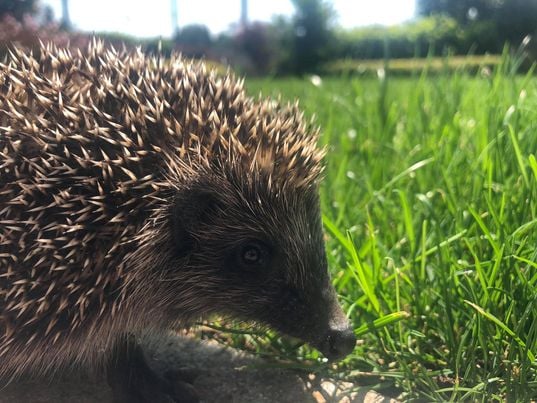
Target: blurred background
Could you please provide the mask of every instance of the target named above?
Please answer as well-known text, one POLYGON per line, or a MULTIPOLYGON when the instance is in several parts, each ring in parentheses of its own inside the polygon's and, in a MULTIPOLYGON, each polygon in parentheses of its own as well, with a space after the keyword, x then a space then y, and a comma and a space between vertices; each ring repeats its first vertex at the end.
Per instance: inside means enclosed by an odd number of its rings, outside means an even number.
POLYGON ((532 58, 533 36, 537 29, 537 0, 234 0, 23 0, 0 0, 0 52, 5 53, 10 43, 35 49, 41 40, 73 47, 85 47, 92 36, 97 36, 114 45, 140 46, 149 52, 161 52, 167 55, 176 50, 189 57, 201 58, 222 66, 229 65, 239 73, 254 76, 352 73, 361 74, 377 70, 386 59, 392 59, 391 68, 405 72, 420 68, 420 60, 451 55, 450 62, 479 65, 499 63, 499 56, 508 44, 512 50, 523 46, 526 53, 532 58))

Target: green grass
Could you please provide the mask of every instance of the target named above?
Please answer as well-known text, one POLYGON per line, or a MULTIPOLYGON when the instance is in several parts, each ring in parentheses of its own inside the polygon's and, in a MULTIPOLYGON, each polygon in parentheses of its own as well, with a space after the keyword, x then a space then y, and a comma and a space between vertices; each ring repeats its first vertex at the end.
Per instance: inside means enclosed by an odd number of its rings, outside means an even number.
MULTIPOLYGON (((537 77, 512 75, 513 62, 506 58, 489 76, 473 75, 461 70, 429 77, 426 72, 406 78, 325 79, 319 87, 305 80, 246 81, 249 93, 282 94, 284 99, 298 99, 308 115, 315 115, 324 132, 320 142, 328 147, 326 175, 321 192, 325 226, 328 236, 327 249, 335 286, 361 340, 352 356, 336 367, 331 367, 332 374, 410 399, 453 401, 528 401, 537 397, 537 164, 537 77)), ((263 337, 253 334, 231 341, 247 345, 261 353, 291 359, 288 365, 322 372, 329 368, 313 350, 298 346, 273 335, 263 337)))

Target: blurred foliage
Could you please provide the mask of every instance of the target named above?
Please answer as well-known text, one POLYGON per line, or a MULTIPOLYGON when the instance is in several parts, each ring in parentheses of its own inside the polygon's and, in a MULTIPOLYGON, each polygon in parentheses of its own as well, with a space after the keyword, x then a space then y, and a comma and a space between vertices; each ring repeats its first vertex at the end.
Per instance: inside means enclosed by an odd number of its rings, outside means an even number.
POLYGON ((500 53, 504 44, 498 40, 497 26, 488 20, 463 28, 454 18, 443 15, 433 15, 403 24, 388 27, 380 26, 374 26, 342 31, 338 32, 339 58, 376 59, 387 57, 392 58, 425 57, 430 53, 440 55, 450 52, 458 54, 476 53, 480 54, 488 52, 493 53, 500 53))
POLYGON ((61 46, 68 46, 71 48, 81 48, 87 46, 89 39, 86 35, 79 33, 68 33, 60 29, 57 24, 49 24, 43 25, 36 22, 36 20, 27 14, 19 20, 9 14, 0 17, 0 56, 6 53, 8 48, 14 45, 27 48, 35 51, 38 50, 41 41, 46 43, 51 42, 61 46))
POLYGON ((291 40, 292 44, 292 63, 295 74, 311 73, 317 71, 323 62, 329 60, 332 52, 333 36, 332 21, 334 16, 334 12, 328 3, 323 0, 292 0, 296 13, 292 20, 292 25, 294 30, 294 34, 291 40))
POLYGON ((323 64, 334 58, 336 54, 336 38, 333 23, 334 12, 326 0, 292 0, 295 10, 294 17, 276 16, 269 25, 257 22, 241 29, 232 39, 236 49, 247 58, 247 72, 255 74, 298 75, 320 71, 323 64))
POLYGON ((25 15, 34 14, 37 10, 37 0, 0 0, 0 18, 9 15, 19 21, 23 19, 25 15))
POLYGON ((277 58, 277 50, 274 37, 275 32, 271 28, 270 24, 256 22, 241 29, 235 37, 235 41, 236 45, 244 54, 249 59, 250 63, 251 72, 265 75, 273 72, 276 66, 277 58))
POLYGON ((405 24, 388 27, 380 26, 374 26, 342 31, 338 32, 339 51, 340 57, 367 59, 376 59, 386 57, 400 58, 426 55, 431 47, 435 46, 439 49, 454 46, 458 39, 458 32, 459 28, 457 22, 452 18, 440 16, 435 16, 421 19, 405 24))
POLYGON ((537 0, 417 0, 417 10, 420 15, 425 16, 442 14, 455 19, 466 30, 474 30, 481 25, 486 24, 495 26, 495 41, 501 45, 507 41, 513 43, 520 42, 526 35, 535 33, 537 29, 537 0))
POLYGON ((174 36, 174 41, 178 48, 184 55, 189 57, 200 58, 204 56, 212 45, 212 38, 209 30, 205 25, 197 24, 193 24, 191 25, 187 25, 178 31, 174 36))
MULTIPOLYGON (((125 46, 130 47, 141 46, 146 52, 168 56, 175 50, 190 58, 200 58, 220 64, 231 65, 238 74, 254 75, 299 75, 340 71, 333 66, 361 65, 351 61, 391 58, 429 57, 433 56, 501 53, 506 41, 516 48, 528 34, 533 34, 537 26, 537 0, 417 0, 419 18, 397 26, 371 26, 346 30, 335 28, 334 13, 329 0, 291 0, 295 10, 293 17, 277 16, 269 23, 254 22, 234 28, 217 36, 212 35, 206 26, 198 24, 184 26, 170 39, 153 38, 141 39, 118 33, 99 33, 95 35, 117 47, 125 46)), ((35 0, 0 0, 0 56, 10 43, 34 49, 38 48, 39 40, 73 48, 83 48, 93 35, 74 31, 66 32, 59 23, 54 21, 51 11, 35 0)), ((533 61, 537 55, 535 41, 526 38, 524 42, 526 54, 533 61)))
POLYGON ((258 22, 254 22, 231 33, 223 34, 212 40, 205 27, 196 26, 186 27, 175 36, 175 42, 178 48, 187 56, 212 58, 231 64, 241 73, 252 75, 283 74, 297 74, 312 73, 320 70, 321 66, 335 56, 335 48, 336 38, 332 23, 334 13, 326 0, 292 0, 296 10, 295 16, 289 18, 281 16, 275 18, 270 24, 258 22), (199 53, 194 53, 191 49, 196 49, 199 53))
POLYGON ((488 19, 492 17, 496 8, 502 3, 502 1, 494 0, 417 0, 417 13, 423 16, 439 14, 447 15, 455 19, 460 23, 465 23, 474 20, 478 17, 481 19, 488 19))

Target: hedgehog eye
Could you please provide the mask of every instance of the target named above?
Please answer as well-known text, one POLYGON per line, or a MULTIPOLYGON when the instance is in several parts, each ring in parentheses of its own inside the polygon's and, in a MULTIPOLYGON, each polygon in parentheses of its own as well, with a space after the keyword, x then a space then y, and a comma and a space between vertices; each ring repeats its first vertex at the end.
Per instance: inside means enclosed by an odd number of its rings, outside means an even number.
POLYGON ((261 259, 261 250, 256 246, 248 246, 243 252, 243 261, 248 264, 258 264, 261 259))
POLYGON ((248 242, 241 248, 240 255, 240 260, 243 266, 250 267, 262 266, 267 264, 269 252, 266 246, 259 242, 248 242))

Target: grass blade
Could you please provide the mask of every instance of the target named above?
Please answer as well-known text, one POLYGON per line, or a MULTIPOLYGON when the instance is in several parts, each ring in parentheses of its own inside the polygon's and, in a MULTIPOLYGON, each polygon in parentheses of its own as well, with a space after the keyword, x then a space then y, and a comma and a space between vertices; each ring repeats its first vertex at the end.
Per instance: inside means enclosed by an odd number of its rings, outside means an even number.
POLYGON ((410 317, 409 313, 405 311, 399 311, 382 316, 369 323, 364 324, 354 330, 355 335, 358 337, 363 335, 368 332, 378 330, 389 325, 393 324, 410 317))
POLYGON ((464 302, 474 308, 481 315, 495 324, 510 336, 511 336, 516 343, 523 349, 527 350, 527 354, 530 361, 533 362, 535 361, 535 357, 533 353, 527 348, 525 342, 516 335, 514 331, 513 331, 505 324, 495 316, 485 310, 479 306, 465 299, 464 302))

